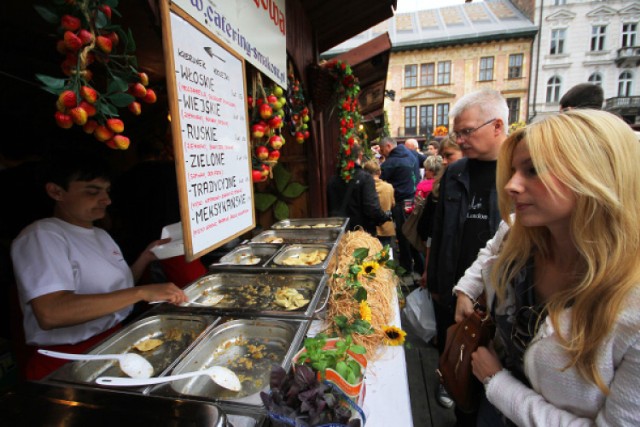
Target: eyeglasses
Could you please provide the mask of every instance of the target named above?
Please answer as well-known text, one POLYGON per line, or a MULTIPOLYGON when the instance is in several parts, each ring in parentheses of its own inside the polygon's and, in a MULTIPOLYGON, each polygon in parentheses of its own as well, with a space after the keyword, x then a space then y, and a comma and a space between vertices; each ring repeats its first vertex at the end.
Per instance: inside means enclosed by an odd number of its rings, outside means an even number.
POLYGON ((522 359, 527 348, 533 338, 537 332, 540 325, 546 315, 546 309, 542 306, 523 306, 516 312, 513 324, 512 323, 511 340, 513 344, 521 359, 522 359))
POLYGON ((468 139, 470 135, 471 135, 478 130, 483 127, 491 123, 496 120, 497 120, 497 118, 493 118, 489 120, 478 126, 474 128, 466 128, 459 131, 455 131, 450 134, 452 138, 456 141, 459 139, 468 139))

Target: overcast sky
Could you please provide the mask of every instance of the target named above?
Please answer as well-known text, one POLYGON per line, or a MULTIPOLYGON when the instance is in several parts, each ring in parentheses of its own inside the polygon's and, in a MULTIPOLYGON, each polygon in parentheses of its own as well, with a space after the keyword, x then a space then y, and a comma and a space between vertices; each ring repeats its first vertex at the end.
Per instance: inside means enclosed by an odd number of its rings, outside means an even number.
MULTIPOLYGON (((418 10, 438 8, 447 6, 464 4, 465 0, 397 0, 397 12, 400 13, 408 12, 418 10)), ((474 0, 474 2, 480 2, 480 0, 474 0)))

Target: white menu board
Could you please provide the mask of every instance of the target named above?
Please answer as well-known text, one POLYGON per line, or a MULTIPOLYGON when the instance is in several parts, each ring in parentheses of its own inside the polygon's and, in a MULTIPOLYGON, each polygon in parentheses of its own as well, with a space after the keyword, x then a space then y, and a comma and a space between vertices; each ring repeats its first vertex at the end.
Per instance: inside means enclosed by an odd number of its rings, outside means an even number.
POLYGON ((163 32, 168 88, 180 199, 180 205, 186 256, 188 260, 192 260, 255 227, 246 101, 245 73, 243 60, 226 48, 209 32, 187 16, 179 16, 180 9, 170 9, 163 0, 163 32))

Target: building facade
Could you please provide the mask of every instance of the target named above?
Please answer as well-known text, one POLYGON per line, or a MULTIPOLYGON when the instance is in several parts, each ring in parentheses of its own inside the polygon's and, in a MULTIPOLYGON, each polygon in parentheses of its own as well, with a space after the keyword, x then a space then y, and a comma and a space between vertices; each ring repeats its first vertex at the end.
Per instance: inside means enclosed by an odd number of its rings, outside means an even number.
POLYGON ((640 123, 640 38, 638 34, 640 17, 640 1, 618 0, 599 1, 571 0, 537 0, 534 18, 539 31, 532 53, 532 73, 530 93, 529 120, 535 120, 543 116, 557 112, 559 99, 573 86, 580 83, 591 82, 602 86, 605 96, 605 109, 619 114, 629 123, 640 123))
POLYGON ((449 112, 458 99, 467 93, 484 88, 492 88, 500 91, 508 101, 510 112, 509 124, 527 119, 529 100, 528 94, 531 71, 531 49, 537 29, 532 21, 510 2, 505 0, 490 0, 479 3, 463 3, 459 5, 398 14, 338 46, 325 54, 331 56, 363 43, 385 32, 389 33, 392 43, 386 88, 388 95, 385 105, 391 135, 402 140, 413 136, 422 141, 431 139, 435 128, 439 126, 450 128, 449 112))

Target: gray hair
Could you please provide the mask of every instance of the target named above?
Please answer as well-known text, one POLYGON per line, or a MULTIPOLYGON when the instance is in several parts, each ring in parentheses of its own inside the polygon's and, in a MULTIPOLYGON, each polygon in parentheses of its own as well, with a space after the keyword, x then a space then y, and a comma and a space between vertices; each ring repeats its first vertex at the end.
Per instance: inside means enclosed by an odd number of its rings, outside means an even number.
POLYGON ((443 157, 439 155, 434 155, 427 157, 423 164, 425 171, 432 171, 436 175, 442 170, 443 166, 443 157))
POLYGON ((501 119, 503 123, 503 130, 506 135, 509 125, 508 121, 509 113, 508 106, 504 97, 497 90, 491 89, 483 89, 465 95, 457 102, 449 113, 449 117, 454 120, 464 112, 471 108, 477 108, 480 112, 483 121, 493 118, 501 119))
POLYGON ((382 146, 387 145, 391 145, 389 146, 396 147, 397 145, 397 143, 395 139, 391 137, 385 137, 381 139, 378 145, 382 147, 382 146))

